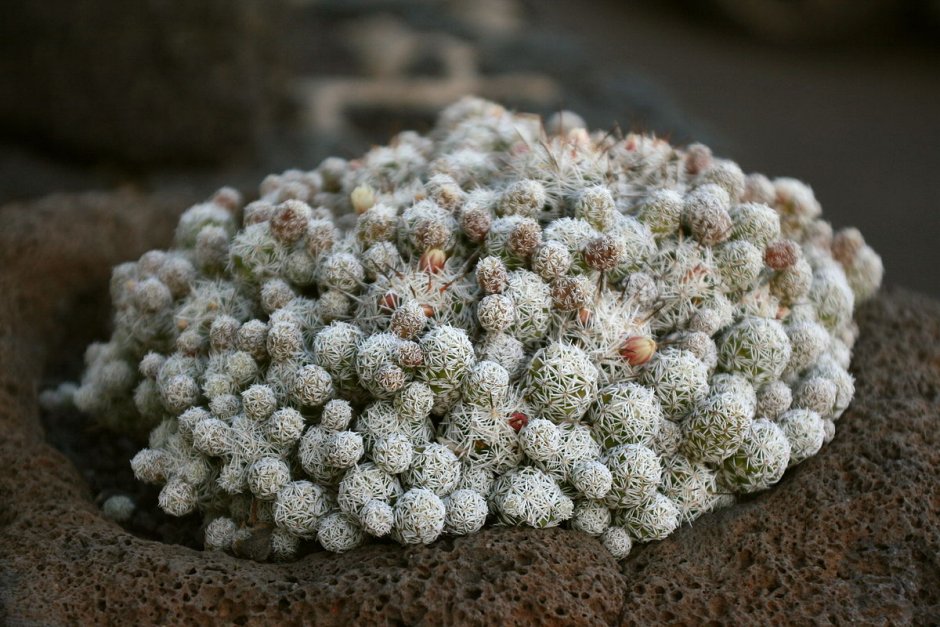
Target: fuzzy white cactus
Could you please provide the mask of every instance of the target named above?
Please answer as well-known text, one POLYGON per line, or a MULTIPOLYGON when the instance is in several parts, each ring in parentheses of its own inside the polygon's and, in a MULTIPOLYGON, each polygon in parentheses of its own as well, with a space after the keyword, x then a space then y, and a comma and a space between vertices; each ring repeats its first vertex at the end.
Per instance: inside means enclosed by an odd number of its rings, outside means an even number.
MULTIPOLYGON (((228 188, 182 214, 172 247, 115 267, 110 285, 116 324, 110 341, 89 346, 83 380, 43 394, 44 405, 63 406, 70 401, 108 426, 138 433, 152 429, 149 444, 130 462, 138 479, 163 486, 158 505, 172 515, 204 514, 206 548, 234 552, 251 537, 270 537, 267 556, 287 560, 314 539, 329 551, 349 551, 373 536, 410 544, 472 533, 491 523, 544 527, 565 525, 596 537, 619 559, 636 543, 662 539, 679 525, 734 501, 734 495, 768 488, 830 440, 855 391, 848 367, 856 332, 853 308, 878 290, 884 267, 856 229, 832 232, 810 187, 793 179, 746 174, 699 143, 680 149, 654 137, 591 132, 570 112, 547 123, 470 97, 445 110, 429 137, 407 131, 353 162, 331 157, 310 172, 293 170, 264 179, 258 200, 243 207, 240 195, 228 188)), ((105 514, 118 519, 113 501, 105 514)))

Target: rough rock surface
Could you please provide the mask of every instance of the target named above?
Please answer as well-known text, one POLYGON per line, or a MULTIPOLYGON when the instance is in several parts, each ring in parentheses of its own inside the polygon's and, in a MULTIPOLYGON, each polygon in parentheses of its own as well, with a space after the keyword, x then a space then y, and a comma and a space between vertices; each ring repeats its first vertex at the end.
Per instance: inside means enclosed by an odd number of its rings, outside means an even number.
POLYGON ((108 267, 168 241, 172 225, 185 200, 124 193, 50 197, 32 204, 0 208, 0 507, 0 622, 19 624, 186 623, 448 624, 724 623, 760 624, 790 622, 930 623, 940 617, 940 424, 940 303, 907 291, 889 290, 862 308, 858 318, 862 331, 853 366, 859 390, 854 404, 839 422, 836 440, 816 456, 790 472, 777 487, 735 507, 700 520, 660 543, 643 546, 619 566, 595 539, 567 530, 489 529, 472 537, 442 541, 428 547, 368 546, 340 556, 317 552, 291 564, 258 564, 135 537, 99 514, 88 486, 68 458, 48 443, 37 415, 36 395, 46 372, 62 365, 64 347, 88 335, 89 320, 105 315, 108 267))

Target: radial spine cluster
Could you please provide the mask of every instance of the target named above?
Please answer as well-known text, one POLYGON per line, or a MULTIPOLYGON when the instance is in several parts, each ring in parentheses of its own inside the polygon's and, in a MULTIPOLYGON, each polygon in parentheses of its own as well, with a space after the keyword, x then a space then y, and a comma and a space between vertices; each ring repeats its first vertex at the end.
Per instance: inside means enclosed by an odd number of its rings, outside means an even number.
POLYGON ((329 158, 312 171, 292 170, 265 178, 257 200, 247 204, 228 187, 182 214, 172 247, 115 267, 110 286, 115 315, 112 338, 88 347, 83 381, 44 395, 66 397, 105 426, 131 433, 150 433, 148 445, 130 461, 137 479, 162 486, 158 505, 172 516, 197 515, 204 521, 205 547, 256 559, 291 559, 309 542, 340 553, 380 536, 405 544, 429 544, 442 535, 474 534, 485 525, 566 526, 597 537, 619 560, 637 543, 656 540, 742 494, 766 489, 828 442, 855 391, 848 364, 857 334, 852 309, 877 291, 884 271, 879 258, 854 228, 833 233, 810 187, 793 179, 748 174, 700 144, 681 149, 653 136, 599 132, 508 111, 496 103, 468 97, 445 109, 429 136, 406 131, 355 160, 329 158))

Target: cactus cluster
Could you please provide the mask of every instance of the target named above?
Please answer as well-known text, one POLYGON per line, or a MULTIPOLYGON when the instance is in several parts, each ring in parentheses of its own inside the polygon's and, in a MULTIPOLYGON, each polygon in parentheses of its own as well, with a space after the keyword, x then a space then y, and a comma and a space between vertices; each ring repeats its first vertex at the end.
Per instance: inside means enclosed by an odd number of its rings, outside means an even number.
POLYGON ((289 171, 264 179, 258 200, 246 204, 228 187, 182 214, 172 247, 115 267, 110 285, 115 314, 111 341, 89 346, 82 384, 62 387, 78 407, 114 429, 150 432, 149 445, 130 461, 137 479, 162 485, 158 505, 169 514, 203 516, 206 548, 262 559, 290 559, 308 541, 339 553, 376 537, 426 545, 443 534, 471 534, 486 524, 571 527, 597 537, 619 559, 636 543, 662 539, 682 524, 778 481, 786 469, 819 452, 855 393, 847 368, 857 332, 852 309, 878 289, 883 271, 880 259, 855 229, 832 232, 810 187, 796 180, 747 173, 698 143, 680 149, 652 136, 588 131, 578 116, 567 111, 546 121, 469 97, 444 110, 430 135, 404 132, 356 160, 329 158, 312 171, 289 171))

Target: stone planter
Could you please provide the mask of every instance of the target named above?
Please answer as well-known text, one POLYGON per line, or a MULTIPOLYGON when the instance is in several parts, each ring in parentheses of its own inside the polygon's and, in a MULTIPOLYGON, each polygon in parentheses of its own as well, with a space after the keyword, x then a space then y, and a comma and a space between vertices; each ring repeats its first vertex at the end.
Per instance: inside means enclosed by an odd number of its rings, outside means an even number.
POLYGON ((816 621, 926 623, 940 615, 940 422, 940 303, 906 291, 888 290, 858 312, 862 333, 853 363, 859 393, 839 424, 836 439, 822 453, 789 472, 777 487, 737 506, 700 519, 663 542, 640 547, 623 563, 617 564, 595 539, 574 531, 489 528, 471 537, 443 540, 427 547, 370 545, 340 556, 318 551, 289 564, 261 564, 140 538, 104 518, 93 502, 94 495, 70 460, 47 442, 35 400, 45 373, 63 363, 64 351, 76 351, 107 314, 107 279, 111 265, 168 243, 176 217, 191 199, 121 193, 61 196, 0 208, 0 523, 0 621, 15 624, 171 623, 476 624, 700 623, 711 620, 749 624, 816 621))

